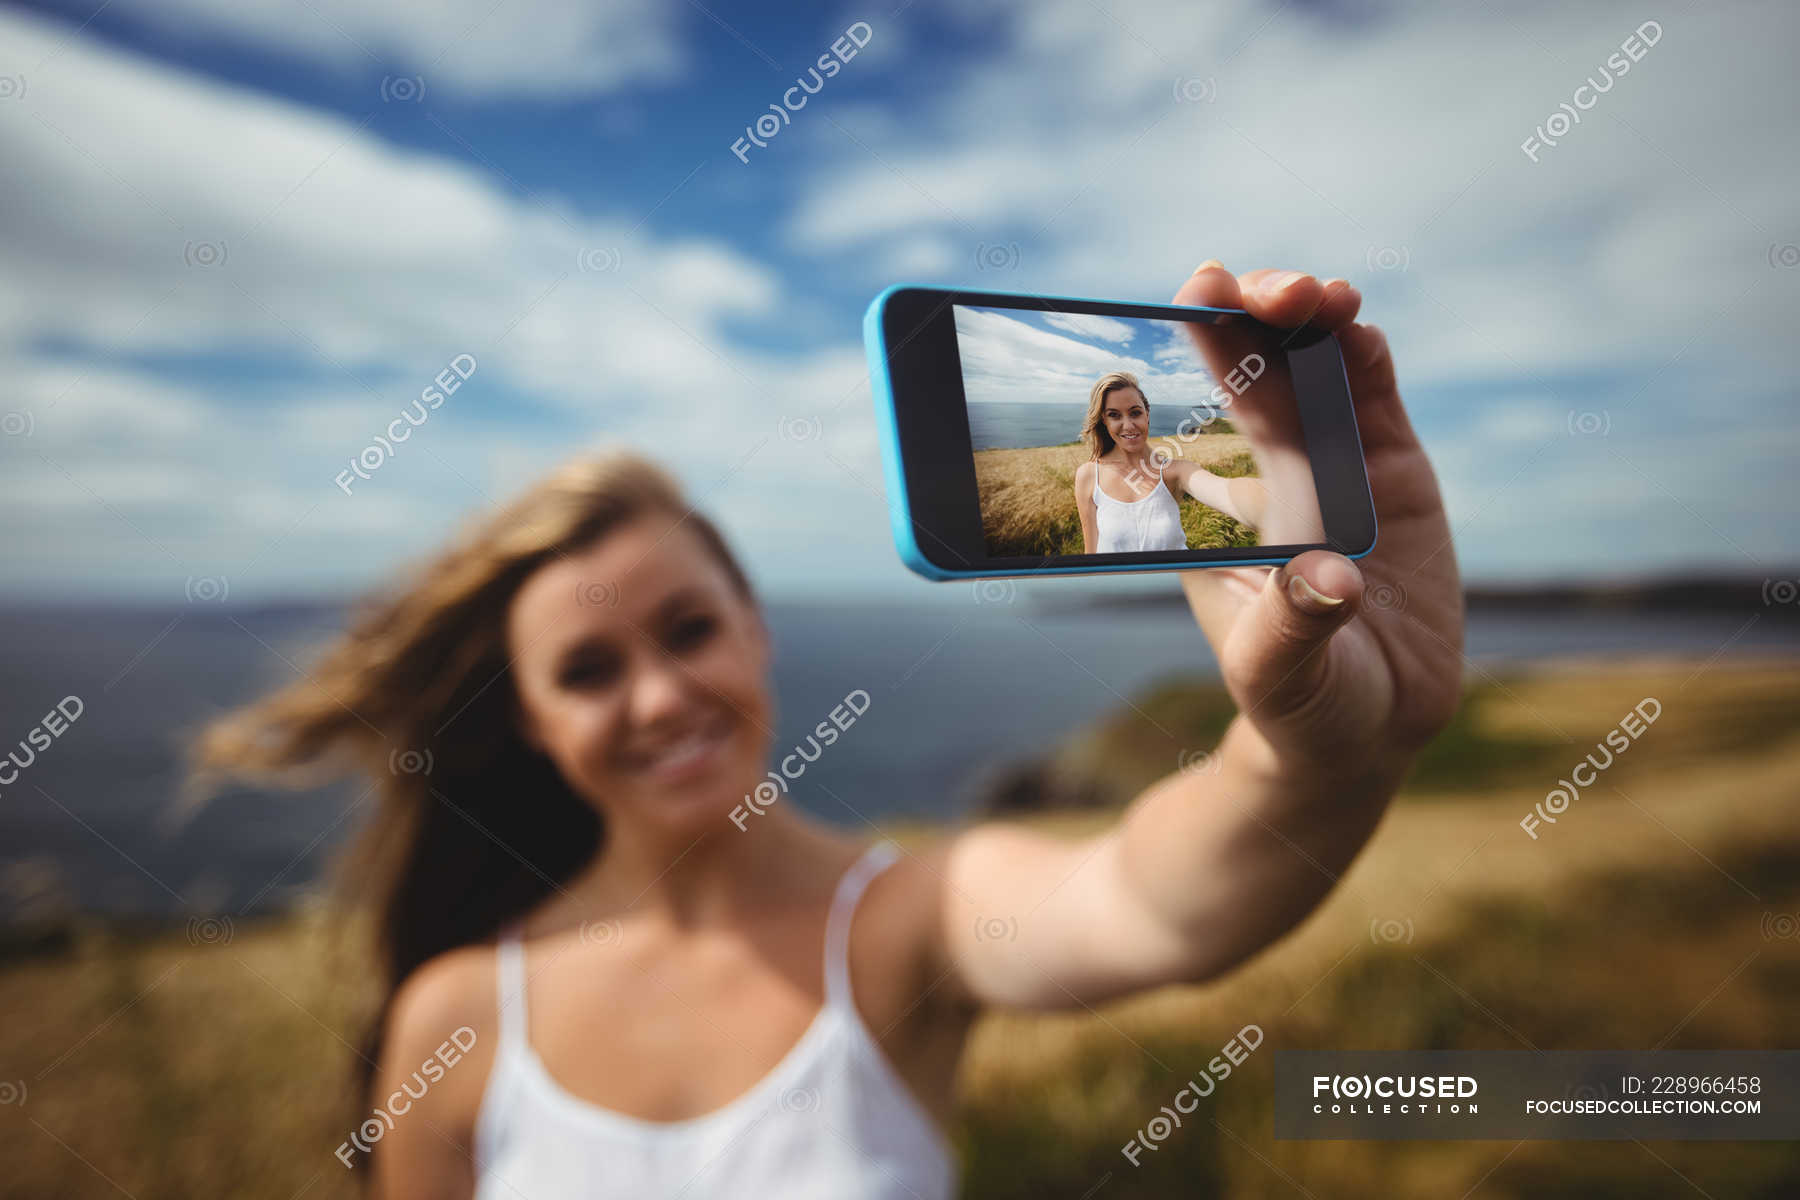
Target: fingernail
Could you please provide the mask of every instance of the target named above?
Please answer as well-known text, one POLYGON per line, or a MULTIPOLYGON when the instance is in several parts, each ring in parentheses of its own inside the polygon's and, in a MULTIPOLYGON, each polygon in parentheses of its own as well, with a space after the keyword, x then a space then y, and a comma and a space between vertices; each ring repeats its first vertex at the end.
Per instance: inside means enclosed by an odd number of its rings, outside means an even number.
POLYGON ((1321 592, 1308 582, 1303 575, 1296 572, 1289 577, 1288 588, 1291 598, 1302 610, 1318 613, 1330 613, 1343 603, 1343 598, 1329 596, 1321 592))
POLYGON ((1295 271, 1288 271, 1267 277, 1263 282, 1263 287, 1269 291, 1282 291, 1305 277, 1303 273, 1295 271))
POLYGON ((1219 260, 1209 258, 1196 267, 1194 273, 1211 268, 1224 266, 1219 260))

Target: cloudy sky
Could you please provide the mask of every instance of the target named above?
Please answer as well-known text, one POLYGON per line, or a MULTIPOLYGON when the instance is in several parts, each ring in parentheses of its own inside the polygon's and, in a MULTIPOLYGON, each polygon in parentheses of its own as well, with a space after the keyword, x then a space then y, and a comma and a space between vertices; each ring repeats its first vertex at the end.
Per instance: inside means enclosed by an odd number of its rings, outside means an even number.
POLYGON ((850 8, 626 2, 86 0, 0 9, 0 464, 7 594, 180 599, 192 578, 228 580, 232 599, 334 593, 367 585, 574 450, 616 438, 658 455, 721 520, 771 595, 818 589, 923 595, 891 550, 860 335, 862 309, 885 284, 907 281, 1164 302, 1202 258, 1350 277, 1393 344, 1404 394, 1440 472, 1470 578, 1614 577, 1693 566, 1764 575, 1800 561, 1794 465, 1800 446, 1800 365, 1792 335, 1800 294, 1792 49, 1800 21, 1787 5, 1424 7, 1338 2, 1193 5, 1167 0, 907 0, 850 8), (343 474, 453 361, 470 376, 364 478, 343 474), (788 91, 834 44, 856 52, 809 94, 788 91), (777 117, 784 92, 806 105, 777 117))
POLYGON ((1085 415, 1094 383, 1111 371, 1127 371, 1139 380, 1146 395, 1168 423, 1199 409, 1198 421, 1212 410, 1212 392, 1217 382, 1198 355, 1190 333, 1181 322, 959 305, 953 307, 959 357, 966 398, 970 403, 1062 403, 1071 410, 1071 440, 1085 415))

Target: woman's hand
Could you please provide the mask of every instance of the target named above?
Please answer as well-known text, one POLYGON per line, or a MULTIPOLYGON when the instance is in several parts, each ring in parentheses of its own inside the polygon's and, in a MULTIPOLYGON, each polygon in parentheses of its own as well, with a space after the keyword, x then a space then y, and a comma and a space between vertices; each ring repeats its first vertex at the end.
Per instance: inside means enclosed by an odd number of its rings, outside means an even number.
POLYGON ((1237 278, 1210 260, 1173 297, 1176 304, 1244 309, 1261 321, 1284 329, 1311 323, 1336 334, 1342 348, 1377 516, 1378 545, 1358 564, 1336 553, 1310 551, 1282 568, 1222 568, 1184 572, 1181 579, 1195 616, 1213 648, 1226 684, 1244 716, 1281 762, 1300 768, 1316 765, 1338 772, 1403 770, 1413 753, 1449 720, 1460 694, 1464 610, 1451 536, 1432 469, 1402 407, 1386 340, 1379 328, 1354 322, 1362 297, 1343 279, 1322 284, 1308 275, 1264 269, 1237 278))
MULTIPOLYGON (((972 1005, 1080 1006, 1157 984, 1210 978, 1250 956, 1297 924, 1318 904, 1372 833, 1417 750, 1449 721, 1460 695, 1463 608, 1451 537, 1433 472, 1402 408, 1386 340, 1378 328, 1353 322, 1361 297, 1344 281, 1262 269, 1237 278, 1209 261, 1177 291, 1178 304, 1241 308, 1268 324, 1292 329, 1311 321, 1336 334, 1342 347, 1380 529, 1376 548, 1358 564, 1332 552, 1310 551, 1281 568, 1213 568, 1183 572, 1181 582, 1241 711, 1203 770, 1172 769, 1208 747, 1170 747, 1171 772, 1136 798, 1113 829, 1073 841, 1018 825, 994 823, 963 832, 918 871, 912 911, 931 911, 930 995, 972 1005)), ((1258 413, 1244 411, 1233 422, 1256 441, 1258 413)))

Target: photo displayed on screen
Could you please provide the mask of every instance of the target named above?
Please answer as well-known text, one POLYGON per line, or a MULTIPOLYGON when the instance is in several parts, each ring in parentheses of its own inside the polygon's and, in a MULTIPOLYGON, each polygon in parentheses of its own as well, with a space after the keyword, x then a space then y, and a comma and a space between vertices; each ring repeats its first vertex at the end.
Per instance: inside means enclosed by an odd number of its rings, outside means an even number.
POLYGON ((1229 315, 1216 323, 1047 311, 1043 309, 954 305, 954 316, 986 549, 996 558, 1309 545, 1324 540, 1320 510, 1287 361, 1275 331, 1229 315))

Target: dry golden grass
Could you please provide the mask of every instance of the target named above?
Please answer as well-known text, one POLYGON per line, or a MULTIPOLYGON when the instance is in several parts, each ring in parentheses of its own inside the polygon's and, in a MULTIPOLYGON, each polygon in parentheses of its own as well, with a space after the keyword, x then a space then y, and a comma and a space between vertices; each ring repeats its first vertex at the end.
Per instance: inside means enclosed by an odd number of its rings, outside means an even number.
MULTIPOLYGON (((1444 768, 1407 790, 1323 906, 1294 933, 1215 984, 1165 989, 1092 1012, 992 1015, 978 1027, 964 1064, 959 1137, 969 1197, 1414 1197, 1771 1196, 1800 1194, 1800 1142, 1275 1142, 1270 1135, 1270 1064, 1275 1046, 1338 1048, 1770 1048, 1795 1046, 1800 941, 1768 938, 1764 913, 1800 913, 1800 670, 1673 662, 1522 673, 1475 686, 1452 743, 1460 760, 1484 764, 1473 779, 1444 768), (1119 1149, 1243 1024, 1255 1022, 1268 1039, 1189 1122, 1134 1168, 1119 1149), (1570 766, 1645 695, 1661 700, 1664 714, 1556 823, 1529 839, 1517 821, 1570 766)), ((89 927, 64 952, 16 959, 0 970, 0 1085, 24 1085, 24 1103, 0 1108, 0 1196, 326 1197, 357 1194, 332 1152, 347 1132, 350 1051, 371 993, 354 967, 357 931, 312 910, 278 920, 237 925, 227 943, 194 945, 180 932, 141 938, 89 927)), ((1146 741, 1138 717, 1101 723, 1058 761, 1155 777, 1178 751, 1146 741)), ((1150 698, 1155 722, 1199 746, 1220 718, 1208 687, 1150 698)), ((1110 812, 1042 817, 1043 825, 1072 834, 1102 827, 1110 812)), ((909 824, 889 831, 912 844, 936 831, 909 824)))
MULTIPOLYGON (((1063 445, 975 452, 975 469, 987 551, 996 557, 1083 553, 1083 539, 1073 490, 1075 469, 1090 456, 1081 442, 1063 445)), ((1230 478, 1255 474, 1248 438, 1237 433, 1211 433, 1184 440, 1167 437, 1153 439, 1173 454, 1230 478)), ((1185 496, 1179 501, 1183 526, 1191 549, 1257 545, 1256 534, 1223 514, 1185 496)))
MULTIPOLYGON (((1132 1168, 1119 1149, 1246 1022, 1262 1026, 1272 1047, 1588 1049, 1666 1045, 1670 1049, 1794 1047, 1800 987, 1800 942, 1766 938, 1765 913, 1800 913, 1800 675, 1791 661, 1766 670, 1670 662, 1530 675, 1475 689, 1477 721, 1507 735, 1554 730, 1559 754, 1550 773, 1496 771, 1489 787, 1407 792, 1322 907, 1295 932, 1214 985, 1166 989, 1091 1013, 996 1016, 985 1020, 964 1059, 963 1088, 970 1129, 972 1195, 1080 1195, 1111 1173, 1102 1196, 1639 1196, 1800 1194, 1800 1143, 1654 1143, 1654 1155, 1630 1142, 1274 1142, 1268 1064, 1222 1083, 1207 1116, 1132 1168), (1649 695, 1664 703, 1663 716, 1557 822, 1530 839, 1518 821, 1630 708, 1649 695)), ((1065 814, 1056 825, 1072 835, 1102 826, 1109 813, 1065 814)), ((1212 722, 1211 705, 1200 704, 1194 727, 1212 722)))

